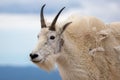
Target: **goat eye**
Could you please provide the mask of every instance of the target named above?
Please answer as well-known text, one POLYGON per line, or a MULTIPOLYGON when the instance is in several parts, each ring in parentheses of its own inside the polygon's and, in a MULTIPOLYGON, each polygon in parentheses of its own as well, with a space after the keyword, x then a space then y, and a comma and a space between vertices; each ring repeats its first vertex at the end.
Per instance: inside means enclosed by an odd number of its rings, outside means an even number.
POLYGON ((55 36, 50 36, 50 39, 53 40, 55 39, 55 36))
POLYGON ((89 48, 89 52, 90 51, 93 49, 89 48))

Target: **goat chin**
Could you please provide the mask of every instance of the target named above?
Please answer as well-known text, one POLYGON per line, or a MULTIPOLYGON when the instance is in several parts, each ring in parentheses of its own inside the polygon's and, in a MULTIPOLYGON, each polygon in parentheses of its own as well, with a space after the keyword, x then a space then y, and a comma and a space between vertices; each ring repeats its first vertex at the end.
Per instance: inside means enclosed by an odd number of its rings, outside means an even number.
POLYGON ((54 69, 55 65, 55 57, 51 55, 50 56, 49 55, 47 59, 44 60, 46 61, 35 63, 37 65, 41 68, 49 72, 50 71, 54 69))

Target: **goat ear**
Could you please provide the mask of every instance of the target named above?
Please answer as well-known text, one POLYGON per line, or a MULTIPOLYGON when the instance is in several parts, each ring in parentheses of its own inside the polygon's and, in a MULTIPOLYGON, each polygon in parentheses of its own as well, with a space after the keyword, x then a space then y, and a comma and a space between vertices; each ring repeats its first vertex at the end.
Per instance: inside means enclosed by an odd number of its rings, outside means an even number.
POLYGON ((65 24, 62 28, 61 35, 65 30, 65 29, 73 22, 69 22, 65 24))

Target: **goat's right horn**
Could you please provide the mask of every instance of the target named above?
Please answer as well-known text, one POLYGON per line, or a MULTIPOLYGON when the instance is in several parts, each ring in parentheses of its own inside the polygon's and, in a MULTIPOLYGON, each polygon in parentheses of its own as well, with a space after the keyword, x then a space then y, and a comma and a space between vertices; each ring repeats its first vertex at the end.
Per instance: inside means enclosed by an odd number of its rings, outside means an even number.
POLYGON ((43 12, 43 10, 46 4, 44 4, 41 9, 41 15, 40 13, 41 21, 41 28, 46 28, 47 27, 45 23, 43 12))

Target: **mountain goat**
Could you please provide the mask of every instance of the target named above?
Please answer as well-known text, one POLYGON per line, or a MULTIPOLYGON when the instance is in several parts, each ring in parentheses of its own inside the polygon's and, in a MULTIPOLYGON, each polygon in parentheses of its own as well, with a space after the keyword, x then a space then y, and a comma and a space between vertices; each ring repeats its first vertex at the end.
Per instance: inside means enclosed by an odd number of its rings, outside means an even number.
POLYGON ((58 68, 63 80, 120 80, 120 23, 118 22, 109 24, 105 24, 97 18, 89 16, 77 16, 79 15, 70 16, 67 20, 62 23, 56 23, 57 20, 60 14, 65 7, 61 9, 51 24, 46 24, 45 20, 44 19, 43 10, 45 6, 44 4, 41 9, 41 31, 39 35, 38 36, 38 41, 37 45, 30 55, 31 59, 31 61, 38 65, 40 67, 48 71, 54 68, 55 62, 58 66, 58 68))

